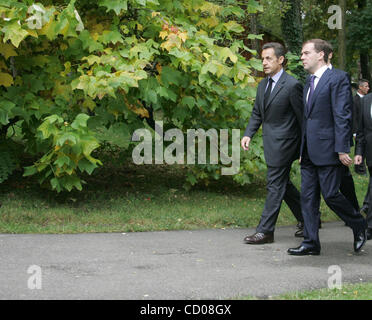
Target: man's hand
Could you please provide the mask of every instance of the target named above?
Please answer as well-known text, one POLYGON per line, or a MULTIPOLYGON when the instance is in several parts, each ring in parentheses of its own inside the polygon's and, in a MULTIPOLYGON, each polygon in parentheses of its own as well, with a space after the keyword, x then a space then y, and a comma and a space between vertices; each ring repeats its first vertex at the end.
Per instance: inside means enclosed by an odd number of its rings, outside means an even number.
POLYGON ((246 151, 250 150, 249 149, 249 147, 251 139, 250 137, 244 136, 241 141, 241 147, 246 151))
POLYGON ((346 166, 350 166, 352 164, 352 160, 347 153, 341 153, 343 154, 339 154, 339 159, 342 163, 342 164, 346 166))
POLYGON ((359 165, 361 164, 363 159, 361 155, 355 155, 354 160, 354 164, 359 165))

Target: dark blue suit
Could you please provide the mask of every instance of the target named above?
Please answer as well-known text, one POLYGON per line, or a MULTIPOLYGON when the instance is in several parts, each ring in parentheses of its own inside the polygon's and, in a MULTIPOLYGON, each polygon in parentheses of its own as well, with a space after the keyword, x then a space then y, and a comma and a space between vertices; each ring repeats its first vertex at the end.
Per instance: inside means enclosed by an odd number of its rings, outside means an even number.
MULTIPOLYGON (((343 166, 339 159, 339 153, 349 153, 352 131, 352 102, 350 92, 350 82, 346 73, 339 70, 335 71, 327 69, 321 77, 316 87, 311 100, 312 104, 305 108, 303 124, 303 130, 301 144, 301 203, 304 222, 304 239, 302 246, 321 249, 318 232, 319 220, 320 193, 322 195, 327 205, 349 226, 356 232, 366 228, 366 221, 347 199, 339 191, 343 173, 343 166)), ((304 88, 304 104, 306 107, 306 99, 309 88, 309 81, 304 88)))

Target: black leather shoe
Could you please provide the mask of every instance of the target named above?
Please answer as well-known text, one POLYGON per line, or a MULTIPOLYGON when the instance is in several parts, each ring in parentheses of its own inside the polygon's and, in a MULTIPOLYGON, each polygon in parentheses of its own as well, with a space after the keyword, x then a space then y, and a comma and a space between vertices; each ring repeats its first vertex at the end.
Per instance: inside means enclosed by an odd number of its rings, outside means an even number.
POLYGON ((354 250, 355 252, 359 252, 366 242, 367 240, 367 230, 365 229, 362 230, 354 232, 354 250))
POLYGON ((261 244, 270 243, 274 242, 274 238, 273 234, 255 233, 254 235, 245 237, 243 241, 247 244, 261 244))
POLYGON ((296 226, 297 229, 294 235, 296 237, 301 237, 305 236, 303 234, 304 225, 303 222, 298 222, 298 224, 296 226))
POLYGON ((310 255, 319 255, 320 253, 320 248, 311 248, 302 245, 296 248, 291 248, 287 250, 288 254, 293 255, 299 256, 310 255))
POLYGON ((367 240, 371 240, 372 238, 372 228, 368 228, 366 232, 367 240))

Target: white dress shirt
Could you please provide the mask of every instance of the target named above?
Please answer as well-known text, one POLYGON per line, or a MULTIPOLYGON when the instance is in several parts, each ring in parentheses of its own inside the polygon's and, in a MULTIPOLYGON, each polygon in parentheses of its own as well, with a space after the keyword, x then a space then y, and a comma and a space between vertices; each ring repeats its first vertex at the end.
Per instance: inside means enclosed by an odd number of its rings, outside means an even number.
MULTIPOLYGON (((316 71, 313 75, 315 76, 314 83, 314 92, 319 81, 322 76, 326 71, 329 67, 328 65, 324 65, 316 71)), ((308 102, 308 98, 310 91, 310 87, 307 94, 306 102, 307 100, 308 102)))
MULTIPOLYGON (((275 86, 280 78, 284 71, 283 68, 272 77, 270 78, 273 80, 272 85, 271 92, 273 91, 275 86)), ((269 81, 265 89, 265 91, 266 91, 269 84, 269 81)))

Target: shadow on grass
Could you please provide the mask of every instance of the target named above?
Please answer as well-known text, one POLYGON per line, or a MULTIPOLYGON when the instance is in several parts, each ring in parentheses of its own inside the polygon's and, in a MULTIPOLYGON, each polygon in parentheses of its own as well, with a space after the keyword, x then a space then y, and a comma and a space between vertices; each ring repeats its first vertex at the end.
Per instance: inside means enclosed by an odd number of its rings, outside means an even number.
POLYGON ((184 188, 187 170, 183 165, 140 165, 128 164, 120 166, 106 166, 96 169, 92 175, 85 175, 81 177, 85 182, 82 192, 74 189, 70 192, 65 191, 58 193, 40 184, 35 177, 22 177, 22 173, 19 169, 6 181, 0 185, 0 199, 11 199, 19 195, 26 203, 28 199, 33 201, 35 205, 39 203, 44 203, 49 207, 65 206, 73 208, 93 207, 97 209, 107 207, 106 201, 126 198, 132 200, 145 200, 160 201, 169 200, 169 195, 191 198, 222 196, 234 197, 251 199, 260 198, 266 193, 264 180, 260 180, 248 185, 241 186, 234 182, 231 176, 223 176, 218 180, 212 180, 206 185, 202 182, 194 186, 188 191, 184 188))

